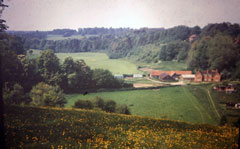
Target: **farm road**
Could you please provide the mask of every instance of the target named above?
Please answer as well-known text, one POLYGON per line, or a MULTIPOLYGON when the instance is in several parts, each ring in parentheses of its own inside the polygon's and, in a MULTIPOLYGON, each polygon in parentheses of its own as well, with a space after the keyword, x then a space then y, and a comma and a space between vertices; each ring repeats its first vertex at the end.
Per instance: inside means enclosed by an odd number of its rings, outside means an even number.
POLYGON ((210 99, 211 104, 215 112, 219 119, 220 119, 220 115, 217 110, 214 103, 211 95, 209 91, 210 90, 207 90, 208 94, 209 97, 211 97, 207 99, 210 99))
POLYGON ((196 106, 196 103, 193 102, 192 97, 190 97, 190 96, 187 92, 185 87, 182 87, 183 90, 185 94, 188 98, 192 104, 195 109, 199 112, 201 119, 202 123, 206 123, 205 122, 203 115, 203 114, 199 108, 197 104, 196 106))
POLYGON ((171 85, 186 85, 186 83, 182 82, 184 81, 176 82, 165 82, 154 80, 148 77, 146 77, 146 79, 156 83, 164 84, 171 85))
POLYGON ((143 88, 154 87, 162 86, 171 85, 185 85, 187 84, 181 81, 182 82, 165 82, 154 80, 148 77, 145 77, 145 79, 146 79, 153 82, 154 83, 158 83, 156 84, 149 84, 139 83, 135 83, 133 84, 134 88, 138 88, 145 87, 143 88))

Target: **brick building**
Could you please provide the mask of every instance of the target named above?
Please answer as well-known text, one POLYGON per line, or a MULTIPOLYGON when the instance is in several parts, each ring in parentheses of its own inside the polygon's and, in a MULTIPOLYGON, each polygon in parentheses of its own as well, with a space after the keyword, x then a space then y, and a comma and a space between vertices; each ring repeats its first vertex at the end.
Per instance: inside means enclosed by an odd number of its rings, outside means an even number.
POLYGON ((219 70, 214 70, 210 71, 209 70, 205 71, 199 71, 195 74, 195 78, 194 81, 197 82, 220 82, 221 78, 221 76, 219 72, 217 71, 219 70))

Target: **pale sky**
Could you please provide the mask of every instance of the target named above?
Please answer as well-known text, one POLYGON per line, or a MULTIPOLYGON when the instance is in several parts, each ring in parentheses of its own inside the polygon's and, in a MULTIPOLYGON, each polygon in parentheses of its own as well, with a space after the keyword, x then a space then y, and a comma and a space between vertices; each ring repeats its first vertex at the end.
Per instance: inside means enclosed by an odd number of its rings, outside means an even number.
POLYGON ((191 27, 198 25, 202 27, 210 23, 219 23, 223 22, 240 23, 240 0, 5 0, 4 3, 10 6, 4 10, 2 18, 6 20, 10 30, 50 30, 58 28, 69 28, 73 29, 89 27, 110 27, 117 28, 121 27, 140 28, 144 27, 153 28, 158 28, 162 27, 167 28, 173 27, 179 25, 186 25, 191 27))

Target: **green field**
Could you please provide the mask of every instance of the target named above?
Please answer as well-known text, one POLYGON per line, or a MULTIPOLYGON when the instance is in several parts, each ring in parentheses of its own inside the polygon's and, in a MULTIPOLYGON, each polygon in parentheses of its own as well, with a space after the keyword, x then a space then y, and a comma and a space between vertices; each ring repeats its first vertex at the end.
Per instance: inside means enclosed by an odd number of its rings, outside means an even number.
POLYGON ((99 36, 97 35, 84 35, 86 36, 78 35, 74 35, 67 37, 61 36, 63 35, 58 35, 48 34, 46 38, 46 40, 55 40, 53 41, 59 40, 74 39, 80 39, 92 37, 99 36))
MULTIPOLYGON (((83 52, 82 52, 80 53, 56 53, 57 57, 59 58, 61 63, 63 62, 66 57, 72 57, 74 60, 83 59, 86 63, 92 69, 99 68, 106 69, 110 70, 113 74, 135 74, 144 73, 137 69, 137 65, 129 61, 122 59, 109 59, 107 55, 104 53, 83 52)), ((41 50, 32 49, 34 53, 30 54, 28 52, 28 56, 31 58, 35 58, 40 55, 41 51, 41 50)))
POLYGON ((194 123, 218 124, 217 122, 211 114, 211 113, 207 112, 206 107, 198 101, 186 87, 166 87, 168 88, 163 88, 151 90, 144 89, 146 90, 123 91, 107 92, 91 93, 87 95, 75 94, 66 96, 68 101, 67 105, 65 106, 69 107, 73 106, 75 101, 79 99, 88 99, 92 100, 97 96, 101 97, 105 99, 111 99, 115 101, 120 104, 127 104, 129 107, 132 114, 133 115, 145 116, 149 117, 158 118, 164 118, 173 120, 177 120, 194 123))
POLYGON ((165 71, 170 70, 187 70, 187 66, 186 63, 182 62, 172 61, 161 61, 163 62, 153 63, 142 63, 136 64, 142 67, 145 67, 158 70, 167 70, 165 71))
POLYGON ((150 80, 148 80, 145 78, 127 78, 129 79, 124 79, 126 83, 131 83, 132 84, 136 83, 143 84, 159 84, 150 80))
POLYGON ((47 35, 46 40, 55 40, 53 41, 59 40, 72 39, 83 39, 83 36, 79 35, 73 35, 69 37, 64 37, 61 35, 47 35))
POLYGON ((126 60, 120 59, 109 59, 107 55, 104 53, 97 53, 88 52, 84 52, 80 53, 56 53, 62 63, 66 57, 72 56, 71 57, 76 60, 79 59, 83 59, 86 63, 92 69, 99 68, 106 69, 110 70, 113 74, 130 74, 141 73, 141 72, 137 70, 137 66, 134 64, 126 60))

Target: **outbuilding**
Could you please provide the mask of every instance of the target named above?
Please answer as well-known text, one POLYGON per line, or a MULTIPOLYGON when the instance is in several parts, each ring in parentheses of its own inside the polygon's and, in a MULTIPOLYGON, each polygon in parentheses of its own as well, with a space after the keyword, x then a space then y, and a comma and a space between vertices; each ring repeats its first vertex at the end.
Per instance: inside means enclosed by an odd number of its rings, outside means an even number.
POLYGON ((181 75, 181 80, 186 81, 194 81, 195 77, 195 75, 193 74, 185 74, 181 75))
POLYGON ((120 79, 123 79, 125 77, 121 74, 116 74, 115 73, 114 78, 120 79))
POLYGON ((142 78, 144 76, 141 74, 133 74, 133 78, 142 78))

